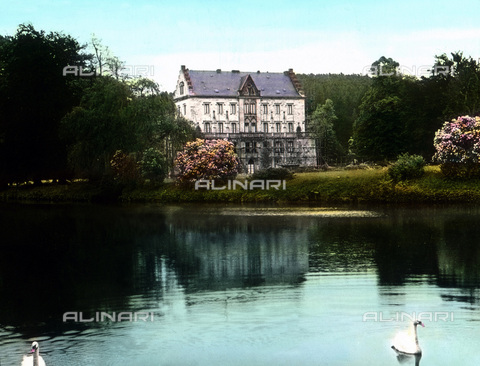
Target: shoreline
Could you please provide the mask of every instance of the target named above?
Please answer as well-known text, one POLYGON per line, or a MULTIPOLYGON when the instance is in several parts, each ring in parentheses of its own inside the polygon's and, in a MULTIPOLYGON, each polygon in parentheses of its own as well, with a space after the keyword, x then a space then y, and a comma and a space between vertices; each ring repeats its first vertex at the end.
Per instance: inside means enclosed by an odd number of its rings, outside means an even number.
POLYGON ((425 175, 418 179, 396 183, 388 179, 386 168, 359 170, 335 170, 311 173, 296 173, 293 179, 285 181, 285 189, 260 189, 246 190, 239 188, 228 190, 218 190, 196 189, 192 187, 179 187, 173 183, 165 183, 159 186, 140 185, 134 188, 108 189, 85 182, 65 184, 47 184, 40 186, 26 186, 12 187, 0 192, 0 202, 28 202, 131 203, 239 203, 329 204, 347 204, 368 203, 377 204, 416 203, 420 204, 469 203, 480 203, 480 179, 456 180, 444 178, 437 166, 425 167, 425 175))

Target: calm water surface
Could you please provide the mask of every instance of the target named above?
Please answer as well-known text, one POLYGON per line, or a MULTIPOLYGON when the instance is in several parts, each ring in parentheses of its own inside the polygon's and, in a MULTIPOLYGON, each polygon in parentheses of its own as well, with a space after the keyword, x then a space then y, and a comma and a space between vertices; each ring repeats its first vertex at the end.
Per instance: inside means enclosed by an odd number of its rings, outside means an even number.
MULTIPOLYGON (((419 365, 480 365, 480 207, 342 209, 208 206, 168 207, 149 205, 123 207, 83 205, 5 205, 0 205, 0 366, 19 365, 32 340, 37 340, 47 365, 324 365, 400 365, 390 345, 395 334, 408 328, 408 318, 421 314, 426 327, 418 330, 423 353, 419 365), (148 314, 148 320, 95 321, 95 312, 148 314), (83 318, 63 322, 65 312, 82 313, 83 318)), ((405 365, 414 365, 416 360, 406 360, 405 365)))

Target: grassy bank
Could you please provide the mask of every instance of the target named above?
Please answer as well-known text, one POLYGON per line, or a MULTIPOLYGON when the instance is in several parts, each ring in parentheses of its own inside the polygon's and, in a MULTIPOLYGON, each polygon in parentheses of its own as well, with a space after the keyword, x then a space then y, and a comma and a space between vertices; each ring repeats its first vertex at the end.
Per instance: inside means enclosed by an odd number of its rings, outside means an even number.
POLYGON ((26 186, 14 187, 0 193, 0 200, 7 201, 95 202, 102 201, 175 203, 180 202, 230 202, 234 203, 251 202, 279 202, 357 203, 450 203, 480 202, 480 180, 452 180, 444 178, 437 167, 426 167, 426 173, 422 178, 395 184, 386 176, 386 169, 346 170, 338 170, 310 173, 297 173, 292 180, 287 181, 285 190, 244 190, 240 188, 233 190, 208 191, 177 187, 171 182, 158 187, 141 186, 134 189, 125 189, 121 192, 113 193, 84 182, 65 185, 48 185, 36 187, 26 186))

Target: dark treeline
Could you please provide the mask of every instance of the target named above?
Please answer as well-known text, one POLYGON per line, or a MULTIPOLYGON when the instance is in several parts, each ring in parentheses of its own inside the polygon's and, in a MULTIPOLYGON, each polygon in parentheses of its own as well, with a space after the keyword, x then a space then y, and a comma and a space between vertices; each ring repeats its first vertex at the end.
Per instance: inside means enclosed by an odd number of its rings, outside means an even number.
POLYGON ((434 153, 433 141, 434 135, 444 122, 460 115, 476 115, 480 113, 480 66, 476 61, 456 51, 449 56, 445 54, 436 56, 428 75, 411 75, 402 73, 398 63, 390 58, 383 57, 372 63, 371 76, 351 75, 300 75, 307 98, 307 111, 312 132, 319 131, 316 135, 317 143, 323 146, 322 154, 327 156, 327 163, 335 162, 341 155, 349 161, 355 158, 370 161, 379 161, 392 160, 402 153, 420 154, 429 161, 434 153), (332 143, 332 138, 337 139, 338 143, 332 143))
POLYGON ((57 179, 61 181, 71 178, 87 178, 97 182, 112 174, 110 161, 118 150, 135 161, 141 161, 146 150, 149 156, 150 172, 156 168, 152 163, 171 168, 174 152, 193 136, 193 130, 187 121, 177 118, 172 96, 164 92, 160 92, 157 84, 149 79, 138 77, 134 78, 121 74, 123 63, 111 54, 107 47, 102 46, 98 39, 93 38, 88 53, 88 45, 80 45, 75 39, 62 33, 38 31, 31 25, 20 25, 15 36, 0 36, 0 187, 9 183, 30 181, 37 182, 43 179, 57 179), (73 71, 65 72, 65 66, 76 66, 73 71), (95 70, 97 75, 86 76, 95 70))

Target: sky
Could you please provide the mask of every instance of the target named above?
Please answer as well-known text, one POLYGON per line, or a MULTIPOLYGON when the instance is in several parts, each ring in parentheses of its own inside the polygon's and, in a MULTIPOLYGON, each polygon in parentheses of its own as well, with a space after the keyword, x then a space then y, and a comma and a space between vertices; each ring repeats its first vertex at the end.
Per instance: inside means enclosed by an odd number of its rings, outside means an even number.
POLYGON ((38 30, 62 32, 76 38, 80 44, 88 43, 94 34, 116 56, 126 64, 128 74, 142 74, 158 82, 163 91, 174 91, 181 64, 192 70, 228 70, 282 72, 291 68, 298 73, 327 73, 366 74, 370 64, 382 56, 394 58, 405 73, 419 76, 434 63, 435 55, 460 51, 476 60, 480 59, 480 4, 478 0, 437 1, 402 0, 390 1, 358 0, 315 0, 239 0, 199 0, 84 0, 80 1, 60 0, 0 0, 0 35, 15 35, 19 24, 30 23, 38 30))

